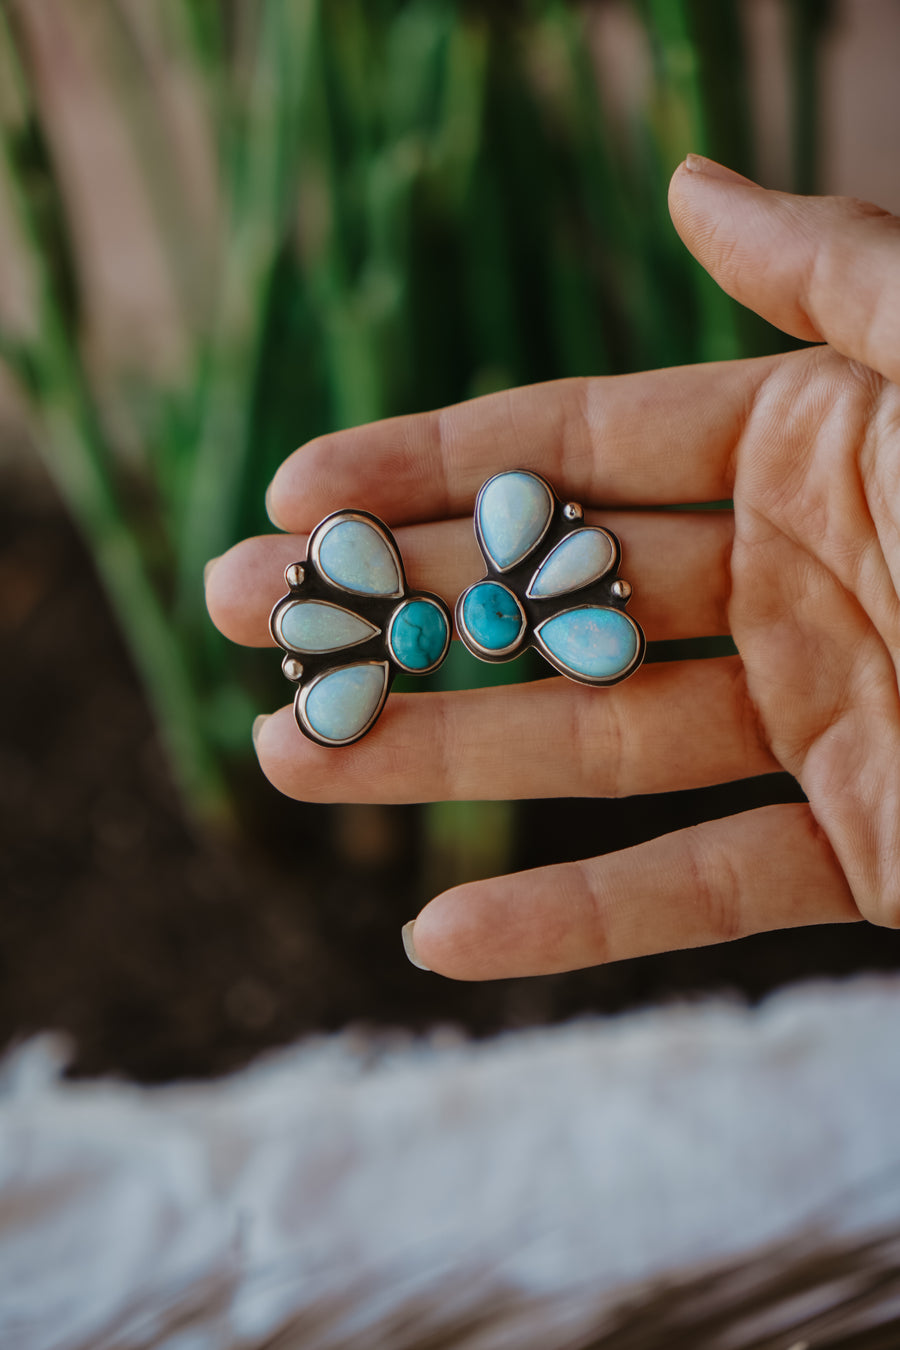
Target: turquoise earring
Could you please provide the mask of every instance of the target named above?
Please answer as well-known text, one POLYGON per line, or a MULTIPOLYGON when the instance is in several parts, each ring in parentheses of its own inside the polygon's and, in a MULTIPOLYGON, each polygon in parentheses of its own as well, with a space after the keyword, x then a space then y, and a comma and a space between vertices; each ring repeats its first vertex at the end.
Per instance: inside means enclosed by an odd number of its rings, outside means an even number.
POLYGON ((364 511, 342 510, 321 521, 310 535, 305 562, 289 565, 284 574, 289 591, 272 609, 269 627, 274 640, 286 652, 281 666, 286 676, 298 685, 294 706, 296 720, 303 734, 322 746, 350 746, 370 731, 379 717, 397 673, 427 674, 438 668, 448 651, 451 633, 450 611, 438 596, 408 589, 400 553, 393 536, 383 521, 364 511))
POLYGON ((642 628, 624 611, 633 589, 617 575, 622 549, 612 531, 584 524, 581 506, 562 502, 542 476, 523 469, 499 473, 481 486, 475 505, 475 532, 488 574, 461 594, 456 605, 456 624, 463 642, 478 658, 490 662, 507 661, 532 646, 563 675, 590 686, 612 685, 632 675, 643 659, 646 645, 642 628))

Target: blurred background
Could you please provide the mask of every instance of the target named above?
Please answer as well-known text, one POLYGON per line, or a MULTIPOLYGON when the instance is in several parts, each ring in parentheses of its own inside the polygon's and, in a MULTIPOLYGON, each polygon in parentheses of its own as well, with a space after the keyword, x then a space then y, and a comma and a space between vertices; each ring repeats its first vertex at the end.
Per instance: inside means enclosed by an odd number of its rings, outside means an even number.
MULTIPOLYGON (((520 3, 373 0, 0 0, 0 1039, 8 1045, 43 1027, 70 1034, 75 1074, 117 1071, 147 1082, 222 1072, 304 1032, 361 1024, 418 1029, 449 1023, 477 1034, 720 989, 756 996, 791 979, 900 965, 900 936, 866 927, 801 930, 558 977, 461 987, 412 969, 402 955, 398 929, 438 889, 469 878, 615 849, 704 818, 798 795, 782 775, 711 790, 632 800, 319 807, 284 801, 261 779, 249 744, 251 720, 289 697, 276 655, 235 649, 213 630, 203 608, 202 564, 246 534, 267 531, 262 494, 276 466, 295 446, 326 430, 431 407, 528 381, 774 352, 786 339, 724 297, 685 253, 667 218, 666 183, 687 151, 706 153, 774 187, 862 195, 900 212, 897 144, 899 7, 891 0, 524 0, 520 3)), ((489 669, 456 652, 436 678, 445 687, 541 676, 528 663, 489 669)), ((651 644, 649 660, 723 651, 701 634, 696 644, 651 644)))

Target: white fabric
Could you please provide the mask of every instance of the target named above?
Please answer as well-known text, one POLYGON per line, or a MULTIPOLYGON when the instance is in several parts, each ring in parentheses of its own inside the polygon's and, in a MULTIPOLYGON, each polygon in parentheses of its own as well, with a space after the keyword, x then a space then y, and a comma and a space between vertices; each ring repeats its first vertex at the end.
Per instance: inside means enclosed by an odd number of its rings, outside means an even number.
MULTIPOLYGON (((844 1192, 853 1191, 856 1221, 897 1216, 896 1189, 881 1182, 900 1164, 900 980, 870 979, 786 990, 754 1010, 722 1003, 664 1009, 469 1043, 447 1032, 420 1043, 401 1036, 373 1041, 353 1033, 308 1042, 223 1081, 148 1090, 113 1082, 70 1083, 60 1078, 53 1042, 34 1042, 7 1061, 0 1086, 0 1345, 5 1350, 90 1350, 157 1345, 169 1350, 218 1350, 257 1345, 292 1316, 350 1296, 360 1325, 415 1292, 426 1297, 459 1273, 461 1289, 514 1287, 532 1293, 556 1293, 584 1282, 601 1291, 693 1262, 744 1251, 794 1230, 833 1201, 845 1216, 844 1192)), ((309 1346, 344 1345, 323 1332, 309 1346)))

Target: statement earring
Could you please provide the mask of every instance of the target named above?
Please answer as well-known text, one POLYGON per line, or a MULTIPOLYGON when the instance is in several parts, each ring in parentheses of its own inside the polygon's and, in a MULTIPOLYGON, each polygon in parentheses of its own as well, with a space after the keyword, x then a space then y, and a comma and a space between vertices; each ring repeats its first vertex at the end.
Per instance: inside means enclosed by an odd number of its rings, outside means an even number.
POLYGON ((438 596, 408 589, 399 549, 388 527, 376 517, 364 511, 342 510, 327 517, 316 526, 309 538, 306 560, 287 566, 284 575, 290 591, 275 604, 270 617, 270 631, 276 643, 284 649, 283 672, 298 685, 293 708, 301 732, 322 746, 348 746, 363 737, 377 722, 397 673, 426 675, 439 667, 447 652, 451 634, 450 610, 438 596))
POLYGON ((633 589, 616 574, 622 553, 616 535, 601 527, 584 525, 581 505, 562 502, 541 475, 518 469, 497 474, 481 486, 475 505, 475 532, 488 574, 461 594, 456 605, 457 630, 469 651, 487 662, 508 661, 532 646, 556 669, 571 679, 588 685, 612 685, 632 675, 643 659, 646 644, 642 628, 624 611, 633 589))

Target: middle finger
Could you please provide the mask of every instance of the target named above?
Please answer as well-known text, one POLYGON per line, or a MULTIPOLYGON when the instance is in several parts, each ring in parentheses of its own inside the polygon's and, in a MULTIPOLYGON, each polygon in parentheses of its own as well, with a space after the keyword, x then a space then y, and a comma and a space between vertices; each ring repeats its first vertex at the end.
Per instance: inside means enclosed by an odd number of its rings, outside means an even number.
MULTIPOLYGON (((733 517, 729 511, 678 512, 606 511, 601 516, 586 512, 586 523, 605 525, 621 539, 623 559, 619 573, 635 587, 630 612, 640 622, 649 641, 723 635, 728 632, 729 563, 733 539, 733 517)), ((230 640, 251 646, 272 645, 267 618, 276 601, 285 593, 284 568, 306 556, 306 539, 301 535, 260 536, 243 541, 215 562, 207 580, 207 601, 213 621, 230 640)), ((452 607, 458 594, 485 573, 470 519, 398 528, 396 536, 411 586, 439 593, 452 607)))

